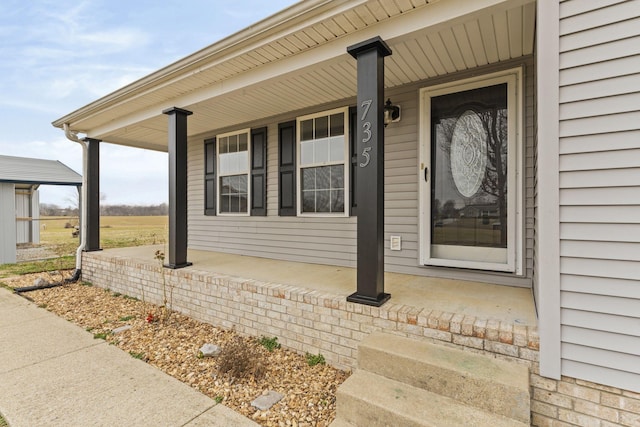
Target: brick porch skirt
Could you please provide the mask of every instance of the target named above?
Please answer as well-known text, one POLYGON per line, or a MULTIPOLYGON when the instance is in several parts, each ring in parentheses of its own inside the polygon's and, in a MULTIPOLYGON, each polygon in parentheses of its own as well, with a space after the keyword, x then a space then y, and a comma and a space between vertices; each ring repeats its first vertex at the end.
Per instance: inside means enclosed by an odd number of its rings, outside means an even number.
POLYGON ((532 425, 560 427, 575 425, 607 427, 616 426, 640 426, 640 394, 567 377, 555 380, 539 376, 539 339, 536 327, 516 324, 411 306, 388 303, 378 308, 349 303, 343 295, 333 295, 299 287, 213 273, 192 268, 173 270, 160 268, 160 263, 116 256, 106 251, 83 253, 82 279, 94 285, 139 298, 155 304, 163 304, 163 286, 172 297, 172 308, 195 319, 251 336, 276 336, 283 346, 301 353, 322 353, 329 364, 342 369, 353 369, 356 365, 358 343, 371 332, 380 331, 439 343, 525 365, 530 368, 532 425))

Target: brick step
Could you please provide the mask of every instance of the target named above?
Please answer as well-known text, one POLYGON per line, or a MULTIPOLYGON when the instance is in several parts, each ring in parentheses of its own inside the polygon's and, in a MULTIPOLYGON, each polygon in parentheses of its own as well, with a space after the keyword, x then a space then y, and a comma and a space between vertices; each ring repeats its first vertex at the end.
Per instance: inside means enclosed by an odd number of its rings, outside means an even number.
POLYGON ((463 404, 528 424, 530 419, 529 367, 496 359, 492 357, 422 341, 377 332, 371 334, 360 343, 358 354, 358 369, 371 372, 440 395, 451 398, 463 404))
POLYGON ((489 413, 470 406, 464 405, 450 398, 366 371, 358 370, 339 387, 337 394, 337 420, 330 426, 335 427, 362 426, 370 427, 387 426, 420 427, 458 427, 481 426, 504 427, 525 427, 529 424, 495 414, 489 413))

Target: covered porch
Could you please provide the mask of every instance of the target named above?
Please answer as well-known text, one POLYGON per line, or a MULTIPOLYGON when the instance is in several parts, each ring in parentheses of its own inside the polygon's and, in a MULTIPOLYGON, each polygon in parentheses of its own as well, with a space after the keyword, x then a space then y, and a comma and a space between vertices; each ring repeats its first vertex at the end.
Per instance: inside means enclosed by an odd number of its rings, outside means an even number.
POLYGON ((155 257, 156 251, 165 249, 162 245, 112 249, 83 254, 83 279, 93 284, 162 305, 164 291, 171 295, 170 302, 173 309, 223 328, 233 328, 243 334, 255 336, 276 336, 283 345, 301 352, 322 353, 332 365, 348 369, 355 367, 358 343, 372 331, 388 332, 414 338, 434 340, 469 350, 533 362, 537 361, 539 343, 533 297, 530 289, 494 285, 467 281, 433 278, 385 272, 385 287, 394 297, 380 308, 348 302, 345 298, 353 292, 356 275, 354 268, 285 261, 216 252, 189 250, 188 255, 194 265, 177 270, 165 269, 155 257))
MULTIPOLYGON (((538 356, 538 339, 532 291, 534 285, 535 105, 535 0, 427 1, 386 2, 378 0, 344 1, 306 0, 185 58, 53 122, 73 139, 82 133, 88 143, 88 183, 99 184, 99 145, 109 143, 169 152, 169 236, 166 269, 154 256, 156 247, 99 251, 98 199, 88 199, 88 246, 82 260, 82 276, 85 281, 159 304, 168 288, 173 291, 172 307, 195 318, 252 336, 276 335, 284 345, 302 352, 321 353, 335 366, 354 367, 358 342, 375 330, 441 341, 458 347, 536 363, 538 356), (431 143, 424 137, 431 132, 430 96, 425 88, 455 85, 455 91, 500 85, 500 108, 509 111, 509 176, 503 175, 500 188, 509 180, 509 213, 506 221, 490 220, 511 239, 496 251, 491 250, 450 263, 432 262, 430 235, 440 231, 432 189, 431 143), (336 158, 303 161, 302 125, 338 115, 336 158), (303 192, 327 191, 322 185, 304 187, 305 171, 339 169, 334 190, 341 195, 334 209, 306 209, 301 202, 303 192), (242 169, 232 173, 250 183, 230 190, 221 175, 222 155, 242 153, 242 169), (383 120, 387 98, 401 107, 401 117, 386 129, 383 120), (236 209, 222 208, 221 195, 223 189, 245 202, 236 209), (220 141, 244 136, 248 143, 221 149, 220 141), (498 253, 498 261, 484 255, 498 253)), ((326 142, 318 131, 318 148, 326 142)), ((455 255, 444 254, 441 258, 451 262, 455 255)))
MULTIPOLYGON (((515 240, 509 249, 508 274, 495 274, 495 268, 478 274, 472 269, 431 268, 424 256, 429 245, 426 232, 432 222, 425 192, 429 168, 422 127, 426 116, 419 95, 420 88, 516 67, 527 67, 525 78, 532 82, 536 7, 533 0, 438 1, 419 0, 392 5, 378 0, 335 2, 307 0, 183 59, 53 122, 73 135, 84 134, 89 146, 89 183, 99 188, 99 144, 110 143, 169 152, 169 227, 168 266, 179 269, 192 263, 186 248, 263 255, 268 250, 273 257, 300 261, 299 254, 291 254, 292 242, 299 242, 308 261, 357 265, 364 279, 351 282, 351 290, 380 305, 389 291, 381 279, 385 262, 399 272, 531 287, 533 272, 533 208, 522 204, 508 234, 515 240), (343 159, 343 215, 320 215, 313 219, 295 203, 300 198, 301 162, 292 161, 292 171, 283 171, 278 127, 304 115, 334 108, 347 108, 371 104, 373 120, 352 127, 356 147, 346 147, 343 159), (216 155, 204 154, 214 137, 244 128, 257 130, 265 127, 267 134, 259 186, 249 202, 251 209, 241 215, 215 212, 216 190, 223 187, 215 173, 216 155), (360 63, 357 53, 361 43, 377 38, 390 48, 369 64, 360 63), (402 120, 386 129, 381 125, 384 100, 390 97, 402 107, 402 120), (293 213, 285 213, 284 174, 292 172, 293 213), (263 236, 262 229, 246 223, 252 221, 278 224, 281 237, 263 236), (404 248, 385 254, 385 241, 392 236, 404 240, 404 248), (258 254, 255 241, 270 241, 258 254), (372 124, 373 137, 370 141, 363 126, 372 124), (364 154, 379 153, 370 165, 364 154), (333 232, 331 246, 322 239, 333 232), (364 86, 376 97, 359 93, 364 86), (360 294, 361 282, 372 288, 360 294), (375 272, 373 280, 363 275, 368 271, 375 272), (312 237, 302 234, 310 229, 317 233, 312 237), (371 147, 361 147, 365 138, 371 147)), ((98 191, 89 196, 87 250, 99 250, 98 191)), ((532 187, 532 167, 519 164, 520 176, 529 181, 518 187, 532 187)), ((533 137, 520 150, 519 161, 533 157, 533 137)), ((531 95, 532 83, 523 83, 531 95)))

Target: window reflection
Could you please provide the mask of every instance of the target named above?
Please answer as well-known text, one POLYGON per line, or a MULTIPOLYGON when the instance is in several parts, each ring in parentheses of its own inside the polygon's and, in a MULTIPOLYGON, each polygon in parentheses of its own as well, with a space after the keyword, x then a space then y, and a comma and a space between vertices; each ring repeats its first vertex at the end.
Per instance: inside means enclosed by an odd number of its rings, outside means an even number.
POLYGON ((493 86, 450 94, 432 98, 432 158, 431 183, 432 229, 432 244, 507 248, 507 84, 493 86))

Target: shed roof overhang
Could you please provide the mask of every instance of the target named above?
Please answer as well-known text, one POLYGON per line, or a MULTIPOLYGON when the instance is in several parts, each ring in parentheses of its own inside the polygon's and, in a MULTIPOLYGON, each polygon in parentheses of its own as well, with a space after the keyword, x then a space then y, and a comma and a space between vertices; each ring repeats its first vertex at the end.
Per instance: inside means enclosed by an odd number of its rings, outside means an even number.
POLYGON ((53 122, 54 126, 62 128, 66 122, 72 131, 83 133, 88 137, 122 145, 167 151, 167 122, 162 110, 175 106, 194 112, 189 119, 188 134, 193 136, 352 97, 356 94, 356 63, 346 50, 348 46, 379 35, 391 48, 394 54, 385 59, 385 87, 390 88, 533 54, 535 33, 535 0, 400 0, 393 2, 381 0, 304 0, 262 21, 116 91, 53 122))
POLYGON ((18 185, 22 188, 34 185, 70 185, 77 186, 82 185, 82 176, 74 171, 70 168, 59 161, 51 160, 6 156, 0 155, 0 182, 13 183, 18 185))

